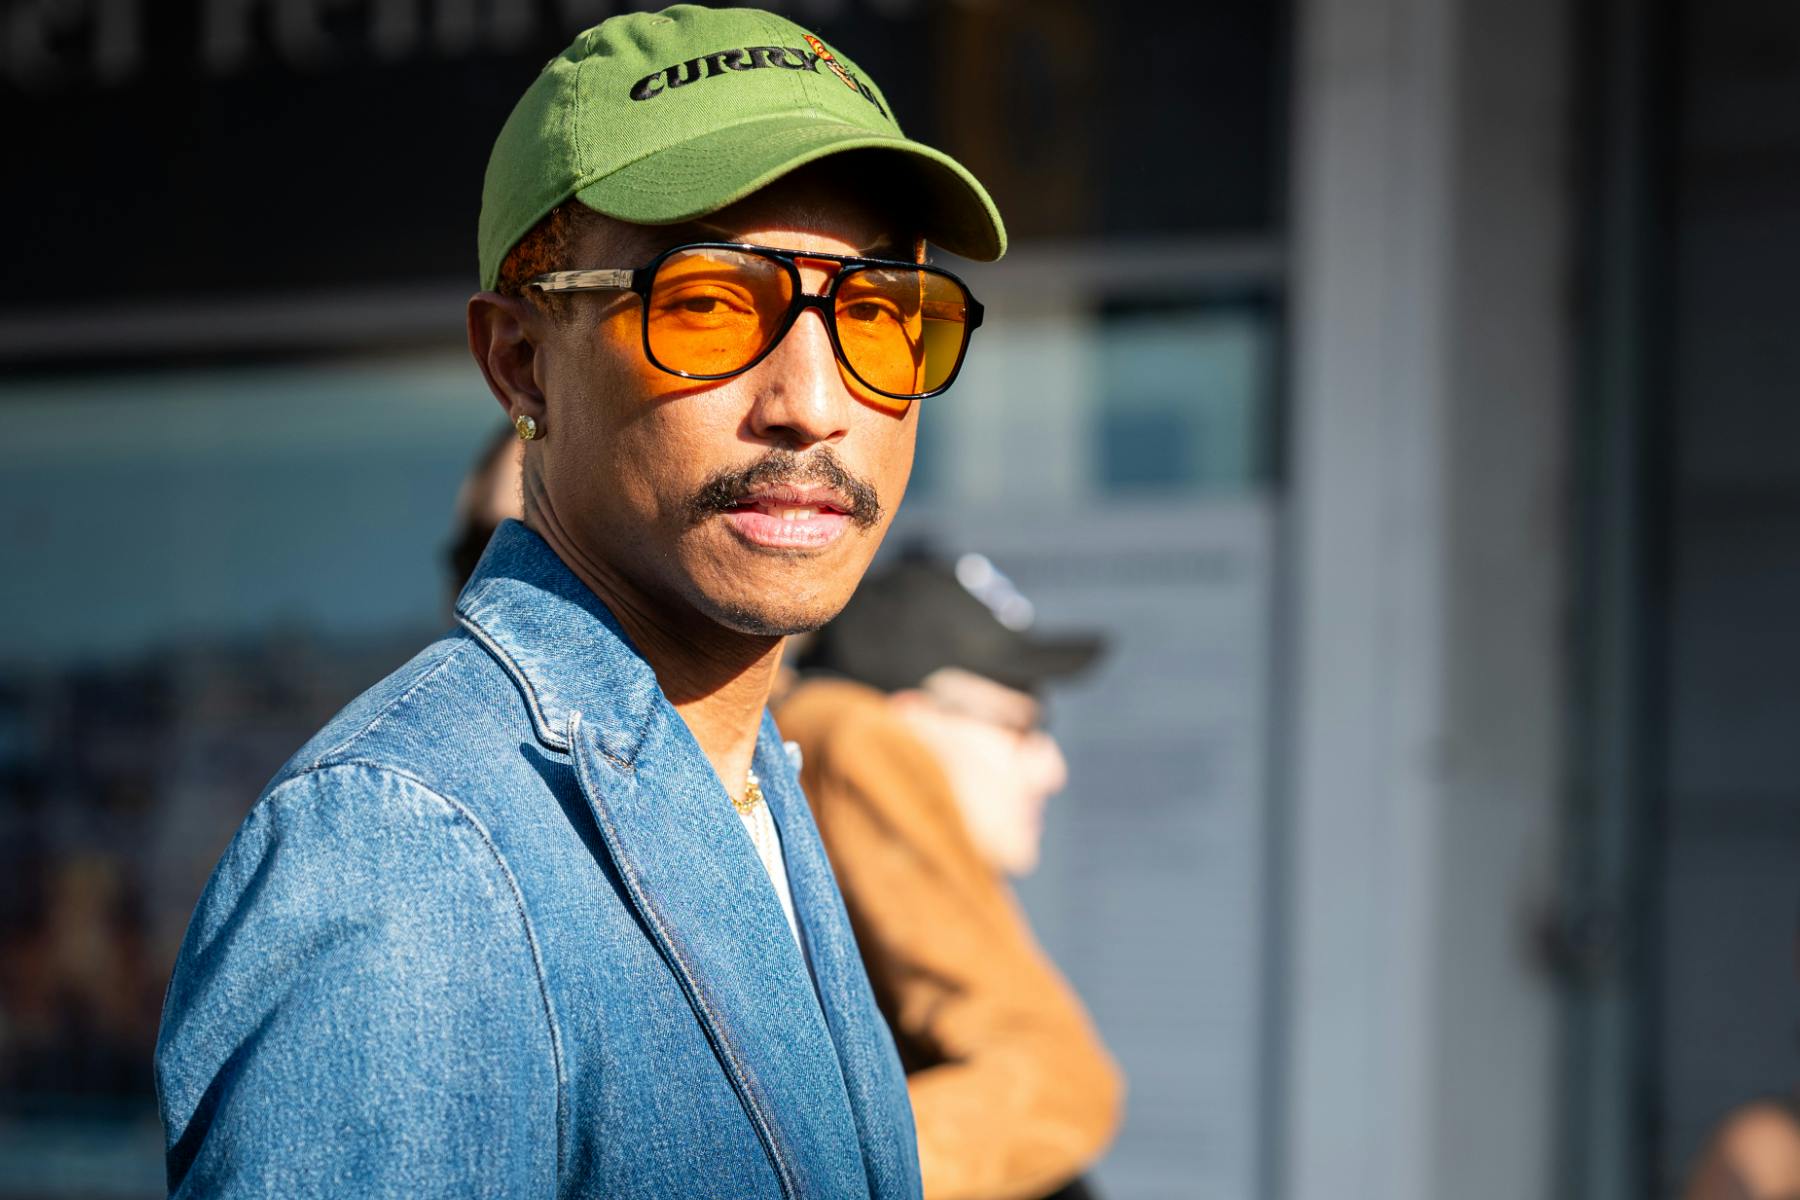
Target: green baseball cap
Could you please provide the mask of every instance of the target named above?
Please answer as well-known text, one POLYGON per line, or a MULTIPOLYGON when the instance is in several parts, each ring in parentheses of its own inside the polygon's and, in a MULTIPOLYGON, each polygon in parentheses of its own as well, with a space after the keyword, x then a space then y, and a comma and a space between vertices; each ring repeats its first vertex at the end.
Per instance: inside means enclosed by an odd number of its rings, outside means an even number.
POLYGON ((881 151, 887 162, 880 181, 915 189, 919 233, 946 250, 977 260, 997 260, 1006 249, 1004 226, 994 203, 972 174, 948 155, 904 137, 881 90, 849 59, 783 17, 753 9, 714 9, 683 3, 656 13, 621 14, 581 33, 563 53, 547 64, 512 111, 493 148, 486 174, 479 225, 481 286, 493 288, 504 256, 548 212, 571 197, 610 217, 637 224, 669 224, 694 219, 736 202, 804 164, 847 151, 881 151))

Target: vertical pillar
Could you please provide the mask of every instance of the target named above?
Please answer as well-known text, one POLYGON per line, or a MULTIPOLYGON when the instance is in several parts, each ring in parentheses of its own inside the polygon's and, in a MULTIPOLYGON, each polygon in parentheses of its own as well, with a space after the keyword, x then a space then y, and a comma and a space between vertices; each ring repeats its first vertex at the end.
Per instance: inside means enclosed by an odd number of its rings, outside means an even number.
POLYGON ((1528 925, 1553 896, 1561 767, 1567 219, 1564 15, 1556 0, 1307 0, 1299 5, 1294 182, 1293 656, 1287 962, 1280 1178, 1291 1200, 1473 1200, 1545 1196, 1549 1185, 1555 1084, 1555 997, 1529 957, 1528 925))

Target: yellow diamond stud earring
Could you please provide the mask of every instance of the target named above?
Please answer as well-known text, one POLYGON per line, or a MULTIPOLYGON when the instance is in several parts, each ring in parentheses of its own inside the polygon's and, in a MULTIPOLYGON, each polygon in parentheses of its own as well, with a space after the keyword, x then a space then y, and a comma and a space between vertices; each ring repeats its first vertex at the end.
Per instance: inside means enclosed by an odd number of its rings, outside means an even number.
POLYGON ((514 426, 518 436, 521 440, 526 442, 536 439, 539 435, 538 426, 534 418, 525 414, 520 414, 515 419, 514 426))

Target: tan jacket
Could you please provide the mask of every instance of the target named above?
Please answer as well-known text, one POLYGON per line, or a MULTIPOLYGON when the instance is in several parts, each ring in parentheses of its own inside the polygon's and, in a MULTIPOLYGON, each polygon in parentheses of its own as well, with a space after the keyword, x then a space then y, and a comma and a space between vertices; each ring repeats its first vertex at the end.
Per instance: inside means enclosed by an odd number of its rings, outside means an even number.
POLYGON ((926 1200, 1020 1200, 1049 1193, 1090 1164, 1114 1137, 1122 1104, 1123 1080, 1074 993, 1039 948, 1008 885, 983 862, 966 832, 947 779, 929 749, 914 737, 880 692, 845 681, 802 682, 775 711, 782 733, 803 749, 802 776, 879 1004, 892 1029, 909 1079, 926 1200))

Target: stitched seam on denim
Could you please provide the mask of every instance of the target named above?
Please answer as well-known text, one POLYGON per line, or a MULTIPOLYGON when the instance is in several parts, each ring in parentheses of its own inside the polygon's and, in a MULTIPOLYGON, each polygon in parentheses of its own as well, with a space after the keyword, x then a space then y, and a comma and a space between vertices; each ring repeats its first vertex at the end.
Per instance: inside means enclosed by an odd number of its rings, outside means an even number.
POLYGON ((467 614, 458 614, 458 621, 500 664, 512 677, 523 693, 536 731, 540 739, 553 748, 568 751, 571 745, 552 726, 540 703, 535 684, 520 664, 501 647, 499 643, 467 614))
MULTIPOLYGON (((635 773, 636 769, 635 763, 611 753, 602 746, 599 748, 601 755, 621 771, 627 773, 635 773)), ((583 719, 582 711, 573 708, 570 713, 568 731, 565 735, 570 744, 569 755, 573 758, 573 749, 579 724, 583 719)))
MULTIPOLYGON (((719 1016, 708 1003, 690 968, 677 950, 660 914, 648 901, 648 895, 630 857, 624 853, 616 830, 604 805, 594 805, 596 816, 614 856, 615 863, 645 918, 656 931, 665 954, 675 968, 692 1003, 701 1011, 711 1038, 721 1053, 735 1086, 775 1168, 784 1196, 793 1197, 797 1191, 789 1166, 777 1142, 774 1129, 752 1091, 747 1066, 727 1037, 719 1016)), ((594 795, 604 794, 582 766, 583 755, 576 748, 571 752, 580 781, 594 795)), ((571 717, 571 735, 578 734, 580 713, 571 717)))
POLYGON ((658 714, 658 706, 653 697, 651 702, 646 705, 643 717, 636 729, 629 749, 630 755, 630 763, 635 770, 635 760, 648 734, 651 724, 658 714))
POLYGON ((561 1038, 538 941, 516 876, 484 824, 462 803, 445 795, 411 772, 368 759, 348 759, 304 771, 299 777, 309 774, 322 774, 342 768, 358 768, 407 782, 443 805, 472 829, 491 856, 511 894, 515 913, 522 927, 532 963, 550 1039, 554 1073, 557 1081, 557 1170, 560 1175, 564 1165, 567 1120, 567 1086, 561 1038))
POLYGON ((462 649, 459 644, 446 648, 442 653, 442 657, 400 694, 381 708, 361 727, 317 755, 302 771, 314 770, 327 765, 331 759, 356 741, 370 734, 391 715, 408 702, 422 688, 451 663, 462 649))

